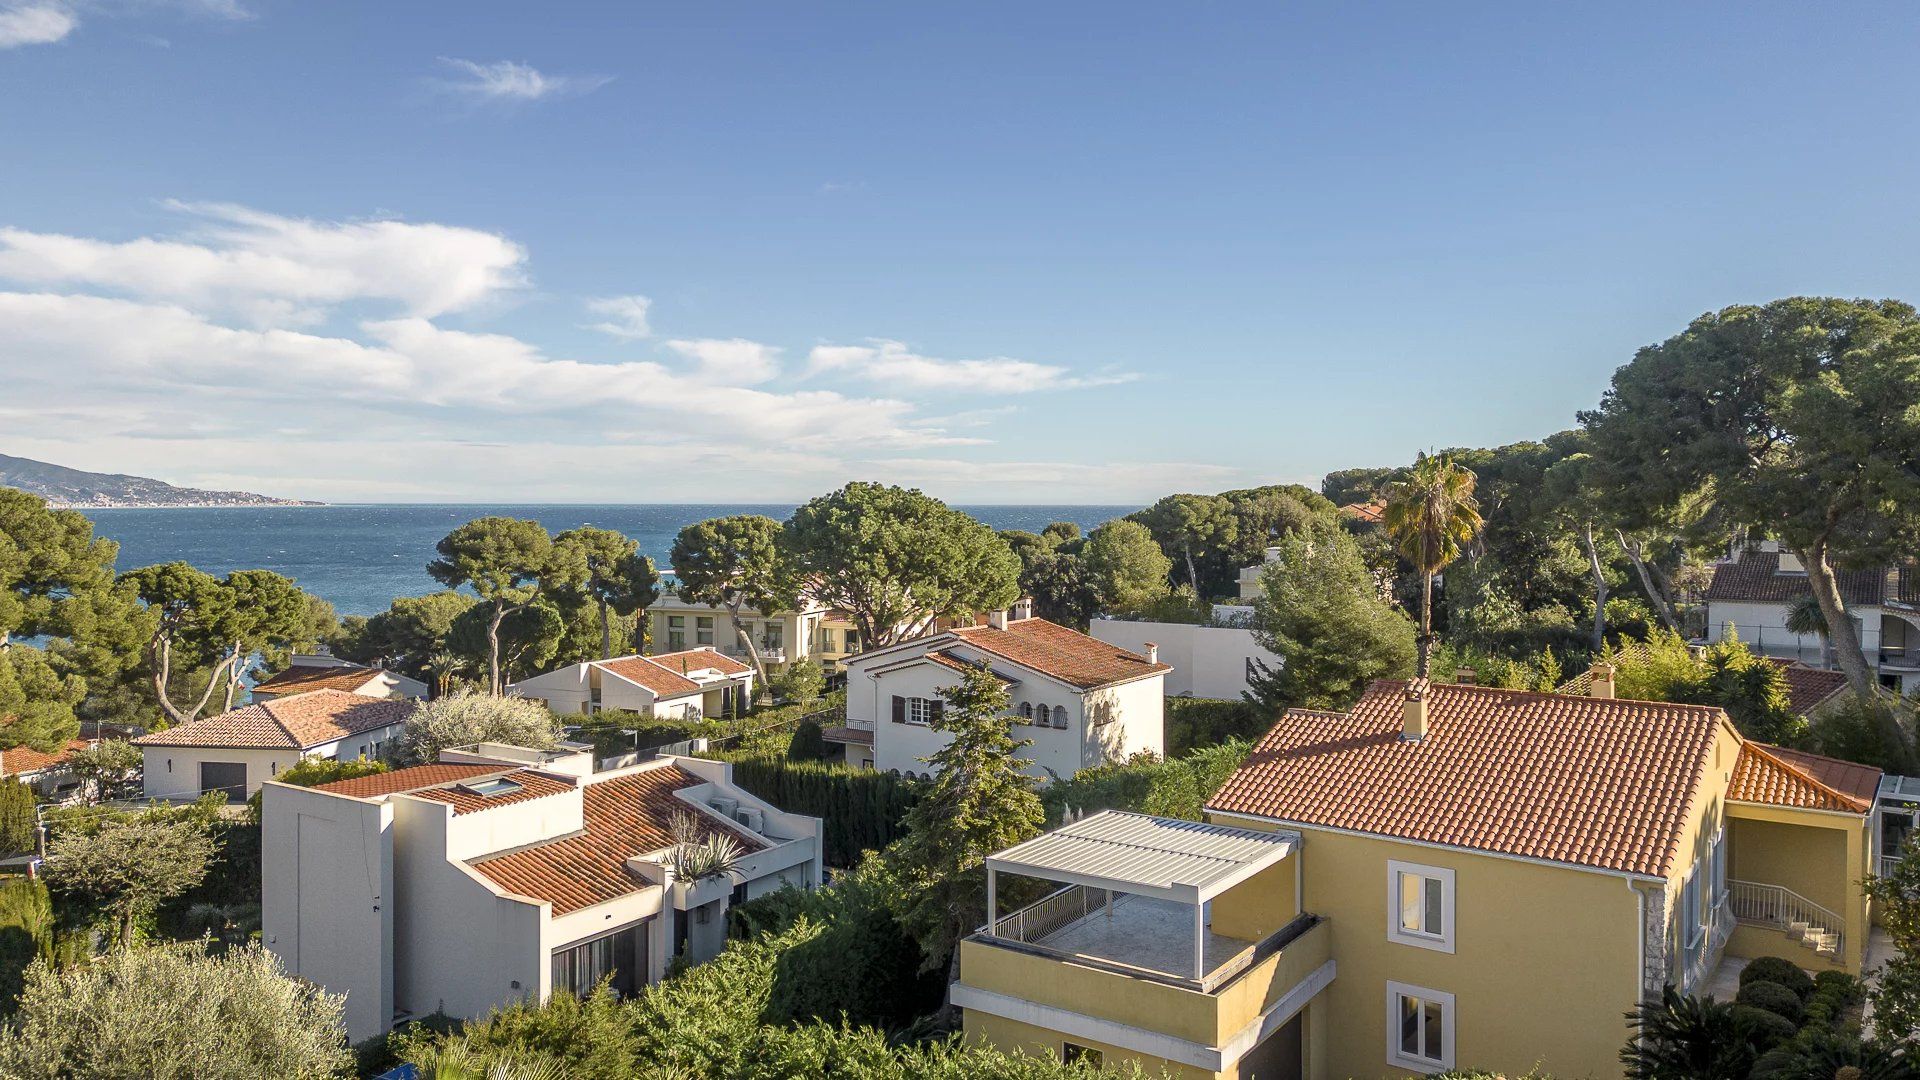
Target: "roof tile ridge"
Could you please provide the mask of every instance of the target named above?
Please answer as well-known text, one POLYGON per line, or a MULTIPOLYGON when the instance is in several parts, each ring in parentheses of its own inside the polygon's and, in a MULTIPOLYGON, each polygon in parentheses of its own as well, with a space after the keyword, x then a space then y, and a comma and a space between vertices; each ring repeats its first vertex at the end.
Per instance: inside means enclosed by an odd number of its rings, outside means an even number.
POLYGON ((1860 807, 1860 800, 1827 784, 1816 777, 1773 752, 1778 747, 1752 740, 1743 743, 1743 747, 1751 747, 1767 760, 1796 778, 1812 786, 1817 790, 1839 801, 1843 805, 1863 811, 1871 809, 1871 805, 1860 807))

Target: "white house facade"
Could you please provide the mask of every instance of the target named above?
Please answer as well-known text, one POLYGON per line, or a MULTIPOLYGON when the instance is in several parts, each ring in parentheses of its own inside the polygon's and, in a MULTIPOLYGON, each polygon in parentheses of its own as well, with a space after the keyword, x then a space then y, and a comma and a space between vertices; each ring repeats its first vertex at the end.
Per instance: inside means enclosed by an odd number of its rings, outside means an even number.
POLYGON ((689 720, 732 714, 752 702, 754 673, 749 665, 708 647, 648 656, 638 655, 578 663, 508 685, 508 693, 544 701, 557 714, 591 714, 605 709, 629 711, 656 718, 689 720))
POLYGON ((412 699, 371 698, 335 689, 320 689, 262 701, 130 740, 142 751, 144 793, 147 798, 165 800, 191 799, 208 792, 224 791, 233 802, 246 799, 282 770, 309 756, 345 760, 380 758, 399 737, 404 724, 417 705, 412 699))
POLYGON ((590 748, 565 743, 554 752, 485 744, 444 752, 439 762, 308 788, 269 782, 263 797, 263 940, 293 975, 345 996, 345 1027, 355 1042, 383 1034, 399 1021, 440 1011, 467 1019, 519 1000, 543 1001, 557 989, 585 993, 606 977, 617 992, 629 995, 659 978, 674 955, 704 962, 723 947, 728 906, 788 885, 811 889, 821 882, 821 820, 783 812, 732 784, 729 764, 673 757, 595 774, 590 748), (677 881, 672 868, 676 819, 686 819, 701 836, 728 836, 743 855, 732 873, 694 881, 677 881))
POLYGON ((985 625, 958 627, 857 656, 848 661, 847 727, 827 733, 830 739, 845 743, 848 761, 904 774, 927 774, 927 759, 950 739, 931 725, 943 705, 940 690, 958 685, 970 667, 986 666, 1007 685, 1015 737, 1031 743, 1020 750, 1027 774, 1044 779, 1063 779, 1086 767, 1126 758, 1141 751, 1164 752, 1164 684, 1169 666, 1159 662, 1150 646, 1144 656, 1040 618, 1020 618, 996 611, 985 625))
POLYGON ((323 654, 293 654, 288 668, 253 686, 251 692, 252 700, 257 702, 320 689, 335 689, 365 697, 425 699, 428 695, 428 687, 424 682, 387 670, 353 663, 323 654))
MULTIPOLYGON (((1813 667, 1832 667, 1830 651, 1821 636, 1796 634, 1786 628, 1793 601, 1810 593, 1806 571, 1795 555, 1769 540, 1752 550, 1740 551, 1717 564, 1707 595, 1706 640, 1715 643, 1733 635, 1762 654, 1795 660, 1813 667)), ((1920 689, 1920 565, 1910 563, 1889 569, 1839 570, 1835 573, 1869 666, 1874 669, 1883 685, 1907 694, 1920 689)))
POLYGON ((1283 664, 1279 656, 1261 647, 1250 629, 1239 626, 1212 626, 1102 618, 1093 620, 1088 630, 1095 639, 1140 654, 1156 648, 1158 659, 1170 665, 1163 688, 1168 696, 1234 700, 1250 689, 1250 680, 1258 671, 1259 663, 1276 670, 1283 664))

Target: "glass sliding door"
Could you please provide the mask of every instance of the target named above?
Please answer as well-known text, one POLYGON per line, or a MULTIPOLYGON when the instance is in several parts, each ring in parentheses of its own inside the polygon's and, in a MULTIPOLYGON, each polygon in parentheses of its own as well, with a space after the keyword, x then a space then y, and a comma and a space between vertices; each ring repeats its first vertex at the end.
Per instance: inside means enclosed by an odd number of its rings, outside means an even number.
POLYGON ((604 979, 608 979, 613 990, 622 997, 630 996, 646 985, 648 968, 647 931, 650 919, 614 932, 554 951, 551 956, 551 989, 553 993, 569 992, 577 996, 586 996, 604 979))

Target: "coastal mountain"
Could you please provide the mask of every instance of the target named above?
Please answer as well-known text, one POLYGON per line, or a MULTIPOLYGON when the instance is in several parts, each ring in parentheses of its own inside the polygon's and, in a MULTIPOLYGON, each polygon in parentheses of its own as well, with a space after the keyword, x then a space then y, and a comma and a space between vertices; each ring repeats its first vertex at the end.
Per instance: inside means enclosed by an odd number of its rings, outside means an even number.
POLYGON ((179 487, 154 479, 130 475, 89 472, 24 458, 0 454, 0 486, 18 489, 43 498, 56 507, 174 507, 319 505, 314 503, 270 497, 246 492, 204 490, 179 487))

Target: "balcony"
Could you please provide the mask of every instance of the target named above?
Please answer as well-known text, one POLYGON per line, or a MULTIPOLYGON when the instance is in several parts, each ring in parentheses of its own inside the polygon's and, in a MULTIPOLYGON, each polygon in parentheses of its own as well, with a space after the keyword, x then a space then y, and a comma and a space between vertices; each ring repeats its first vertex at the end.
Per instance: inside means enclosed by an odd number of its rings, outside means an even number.
POLYGON ((1150 1059, 1177 1061, 1209 1073, 1232 1070, 1255 1054, 1291 1054, 1271 1037, 1297 1025, 1298 1013, 1335 977, 1327 921, 1298 907, 1298 834, 1258 832, 1107 810, 988 858, 989 904, 996 907, 1002 884, 1030 878, 1059 885, 1035 901, 995 918, 961 943, 960 979, 951 1000, 969 1013, 969 1031, 993 1032, 996 1022, 1038 1027, 1072 1040, 1127 1049, 1150 1059))

